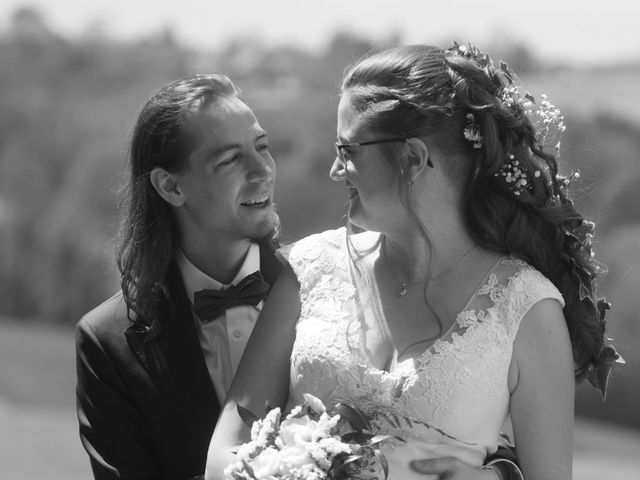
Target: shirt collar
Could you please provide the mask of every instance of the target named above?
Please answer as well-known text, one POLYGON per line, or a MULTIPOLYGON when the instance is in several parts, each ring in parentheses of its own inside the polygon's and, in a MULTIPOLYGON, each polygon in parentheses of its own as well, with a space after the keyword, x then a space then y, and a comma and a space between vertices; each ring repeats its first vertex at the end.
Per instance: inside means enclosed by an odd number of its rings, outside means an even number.
POLYGON ((194 300, 194 293, 203 289, 223 290, 238 283, 248 275, 260 270, 260 250, 258 244, 252 243, 238 272, 230 284, 223 284, 203 272, 199 269, 187 258, 182 249, 178 249, 176 259, 183 281, 188 298, 193 302, 194 300))

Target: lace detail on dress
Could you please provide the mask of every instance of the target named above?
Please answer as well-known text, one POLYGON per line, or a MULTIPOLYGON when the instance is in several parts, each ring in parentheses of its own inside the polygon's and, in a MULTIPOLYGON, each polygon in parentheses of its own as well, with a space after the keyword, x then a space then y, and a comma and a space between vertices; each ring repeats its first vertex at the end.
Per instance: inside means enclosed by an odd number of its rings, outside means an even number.
POLYGON ((564 308, 564 300, 561 294, 552 282, 545 277, 538 271, 525 262, 519 259, 508 257, 500 262, 501 265, 514 268, 515 272, 507 279, 506 283, 500 283, 496 274, 492 272, 489 276, 487 283, 478 290, 477 295, 488 295, 493 304, 493 308, 497 309, 503 319, 504 324, 510 334, 510 341, 514 339, 521 321, 532 306, 537 302, 545 298, 550 298, 558 300, 564 308))
POLYGON ((440 339, 418 359, 417 379, 423 387, 430 403, 434 406, 433 415, 435 419, 442 416, 455 420, 464 415, 460 403, 466 398, 476 398, 481 395, 486 401, 496 400, 503 392, 511 359, 513 342, 521 321, 534 303, 544 298, 554 298, 564 305, 561 294, 549 280, 522 260, 507 258, 499 263, 515 270, 512 275, 501 281, 506 275, 504 271, 489 274, 486 283, 479 288, 475 296, 489 296, 490 306, 486 309, 462 311, 456 318, 457 330, 448 338, 440 339))
MULTIPOLYGON (((508 257, 497 264, 462 312, 458 314, 453 329, 415 359, 402 362, 391 372, 380 370, 369 361, 361 335, 364 323, 358 304, 358 296, 350 273, 345 228, 307 237, 292 247, 289 260, 300 282, 302 308, 291 358, 291 392, 294 403, 306 392, 312 393, 330 405, 340 400, 356 405, 374 418, 374 423, 382 432, 407 438, 424 439, 432 435, 442 439, 439 429, 465 442, 488 442, 487 450, 494 448, 498 433, 508 412, 509 394, 507 381, 514 339, 521 320, 534 303, 544 298, 554 298, 563 303, 561 295, 552 283, 536 270, 519 260, 508 257)), ((377 234, 357 234, 354 243, 363 238, 371 245, 377 234)))
POLYGON ((416 380, 420 383, 428 401, 433 407, 433 418, 446 417, 450 419, 459 419, 464 414, 460 407, 460 401, 475 397, 480 394, 488 400, 494 400, 500 395, 507 372, 511 353, 509 338, 501 324, 501 318, 493 312, 467 310, 459 314, 456 320, 457 330, 451 334, 449 339, 444 338, 437 341, 419 359, 416 380))
POLYGON ((296 339, 292 353, 292 365, 296 365, 296 371, 292 377, 292 381, 299 384, 305 391, 316 392, 323 383, 334 378, 337 366, 351 365, 360 343, 359 331, 352 325, 356 292, 353 284, 349 281, 348 262, 345 245, 346 239, 346 229, 339 229, 310 236, 295 244, 291 249, 288 260, 300 282, 301 310, 300 319, 296 327, 296 339))
POLYGON ((341 244, 345 243, 345 236, 344 229, 338 230, 325 232, 307 237, 301 240, 292 246, 289 253, 289 262, 291 266, 296 274, 301 286, 301 294, 309 294, 313 288, 314 285, 322 275, 331 274, 336 268, 346 270, 348 263, 343 262, 346 258, 339 264, 335 264, 341 248, 341 244))

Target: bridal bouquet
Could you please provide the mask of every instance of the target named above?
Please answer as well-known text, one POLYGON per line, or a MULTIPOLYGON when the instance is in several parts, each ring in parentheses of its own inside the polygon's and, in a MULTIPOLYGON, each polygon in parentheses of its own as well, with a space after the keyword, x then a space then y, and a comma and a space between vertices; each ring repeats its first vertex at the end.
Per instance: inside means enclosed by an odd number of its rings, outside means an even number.
POLYGON ((304 394, 304 404, 295 407, 283 420, 279 408, 268 410, 264 418, 260 419, 238 404, 238 411, 244 422, 251 427, 251 440, 237 449, 237 461, 225 468, 225 480, 345 480, 349 479, 386 480, 388 473, 387 461, 378 446, 390 436, 371 434, 371 426, 365 415, 357 408, 341 403, 328 410, 320 400, 310 394, 304 394))

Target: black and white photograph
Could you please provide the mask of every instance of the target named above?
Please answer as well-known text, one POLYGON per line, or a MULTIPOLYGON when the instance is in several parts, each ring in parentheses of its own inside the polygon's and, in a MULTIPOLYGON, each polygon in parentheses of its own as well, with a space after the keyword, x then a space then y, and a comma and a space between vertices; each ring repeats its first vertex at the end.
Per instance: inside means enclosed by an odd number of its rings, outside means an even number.
POLYGON ((298 1, 4 0, 0 6, 0 479, 22 480, 638 480, 640 468, 640 6, 628 1, 512 1, 336 0, 298 1))

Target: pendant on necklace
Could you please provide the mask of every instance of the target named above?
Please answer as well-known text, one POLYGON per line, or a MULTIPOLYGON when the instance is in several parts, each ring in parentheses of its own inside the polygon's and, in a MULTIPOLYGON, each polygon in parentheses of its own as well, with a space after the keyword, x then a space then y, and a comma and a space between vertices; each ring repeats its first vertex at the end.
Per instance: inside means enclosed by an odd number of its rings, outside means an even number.
POLYGON ((399 297, 403 297, 406 295, 407 291, 407 284, 406 282, 402 282, 398 287, 396 291, 396 296, 399 297))

